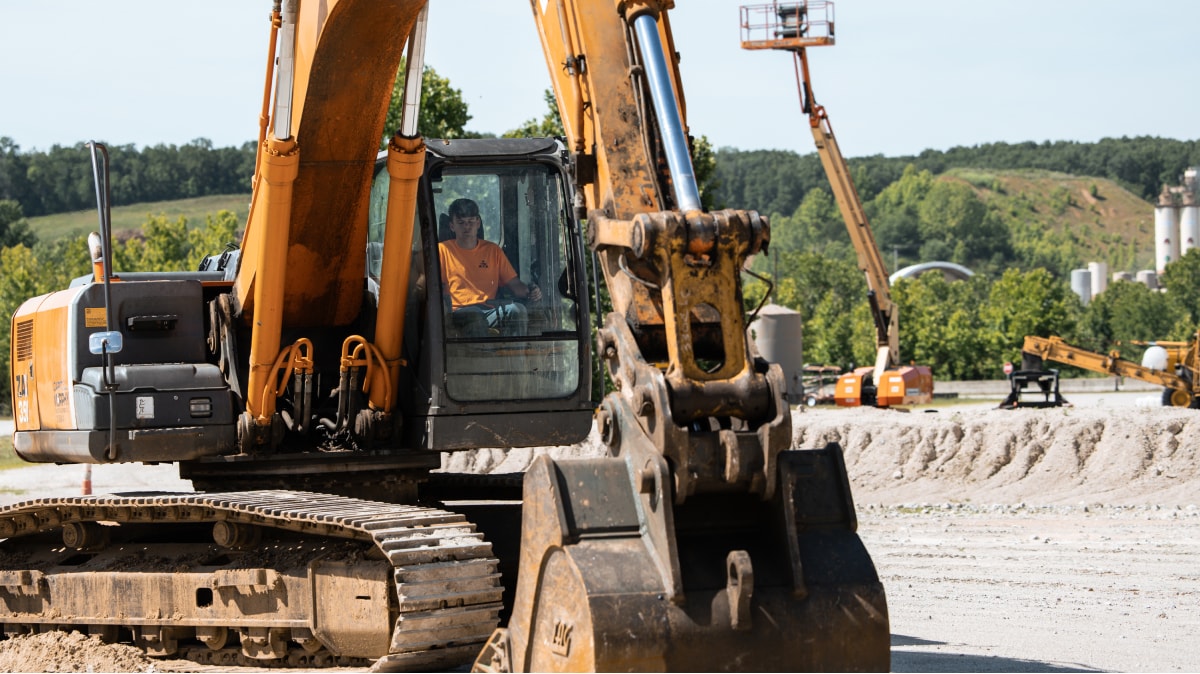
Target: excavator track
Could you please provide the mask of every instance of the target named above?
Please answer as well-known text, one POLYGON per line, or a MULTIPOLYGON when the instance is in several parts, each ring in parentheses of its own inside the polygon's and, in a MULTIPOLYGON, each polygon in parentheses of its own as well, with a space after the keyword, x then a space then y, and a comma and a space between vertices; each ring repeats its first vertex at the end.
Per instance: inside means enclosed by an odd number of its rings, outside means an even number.
POLYGON ((148 493, 41 499, 0 508, 0 575, 0 621, 7 636, 58 628, 86 630, 108 640, 130 640, 153 656, 183 657, 214 665, 253 664, 327 666, 374 663, 377 669, 428 669, 470 663, 499 621, 502 588, 491 546, 463 515, 435 509, 297 491, 272 490, 230 493, 148 493))

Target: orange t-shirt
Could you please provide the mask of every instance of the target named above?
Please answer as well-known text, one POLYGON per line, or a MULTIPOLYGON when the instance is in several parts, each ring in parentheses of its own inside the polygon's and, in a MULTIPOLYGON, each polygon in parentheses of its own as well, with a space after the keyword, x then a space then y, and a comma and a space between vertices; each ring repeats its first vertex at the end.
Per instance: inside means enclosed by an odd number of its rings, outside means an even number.
POLYGON ((439 243, 439 255, 443 287, 450 295, 453 309, 458 309, 465 306, 482 303, 495 298, 500 288, 518 275, 499 245, 480 239, 474 249, 463 249, 453 239, 439 243))

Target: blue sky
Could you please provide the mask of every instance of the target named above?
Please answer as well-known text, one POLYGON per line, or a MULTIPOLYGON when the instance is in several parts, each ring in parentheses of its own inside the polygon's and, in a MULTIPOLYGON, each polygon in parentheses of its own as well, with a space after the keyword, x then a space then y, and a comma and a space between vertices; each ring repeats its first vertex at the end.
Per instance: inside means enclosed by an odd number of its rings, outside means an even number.
MULTIPOLYGON (((895 156, 998 141, 1095 140, 1105 137, 1151 135, 1185 140, 1200 139, 1200 3, 1187 0, 1060 0, 989 2, 974 0, 837 0, 837 45, 810 50, 816 99, 826 107, 844 154, 895 156)), ((146 0, 0 0, 0 136, 9 136, 25 151, 97 138, 112 144, 181 144, 202 136, 221 147, 256 138, 271 0, 210 0, 188 4, 146 0)), ((672 16, 692 131, 720 147, 812 151, 812 141, 799 108, 790 54, 741 50, 737 0, 679 0, 672 16)), ((499 134, 545 112, 541 93, 550 85, 527 0, 432 0, 427 62, 460 89, 473 117, 467 128, 499 134)))

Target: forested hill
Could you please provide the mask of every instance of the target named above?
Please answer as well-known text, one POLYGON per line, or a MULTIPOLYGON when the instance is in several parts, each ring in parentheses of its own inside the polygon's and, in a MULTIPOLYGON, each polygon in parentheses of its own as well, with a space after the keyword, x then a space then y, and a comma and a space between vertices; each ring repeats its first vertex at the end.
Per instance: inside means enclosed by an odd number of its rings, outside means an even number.
MULTIPOLYGON (((930 366, 939 379, 999 378, 1004 361, 1018 360, 1025 335, 1057 335, 1101 354, 1132 340, 1188 339, 1200 325, 1200 249, 1194 249, 1163 271, 1164 294, 1137 283, 1116 283, 1085 306, 1067 282, 1071 270, 1092 261, 1107 262, 1111 271, 1135 271, 1153 263, 1153 199, 1165 184, 1177 184, 1186 167, 1200 165, 1200 141, 1124 137, 1091 143, 998 143, 904 157, 860 157, 849 162, 880 250, 891 270, 919 261, 946 260, 969 266, 977 274, 965 283, 948 283, 937 274, 899 281, 891 290, 899 311, 902 358, 930 366)), ((696 165, 704 199, 716 207, 752 208, 771 217, 771 254, 755 256, 753 277, 743 284, 748 311, 766 299, 799 312, 804 326, 804 361, 848 367, 875 359, 875 330, 866 299, 866 284, 816 155, 777 151, 710 150, 702 136, 696 139, 696 165)), ((149 215, 140 229, 114 250, 114 267, 123 271, 194 270, 199 260, 232 242, 245 217, 225 208, 193 219, 168 217, 165 202, 221 194, 248 195, 254 147, 216 148, 202 139, 183 146, 110 147, 114 206, 135 206, 149 215)), ((10 316, 25 299, 63 287, 90 268, 85 235, 39 237, 30 221, 33 217, 94 209, 91 163, 84 144, 25 153, 9 139, 0 137, 0 313, 10 316)), ((8 360, 0 358, 0 406, 6 398, 8 360)), ((9 335, 0 330, 0 352, 7 352, 9 335)), ((85 214, 88 228, 95 222, 94 212, 85 214)))
MULTIPOLYGON (((860 195, 864 201, 871 200, 886 187, 899 179, 908 164, 937 176, 953 168, 974 168, 995 170, 1038 169, 1078 176, 1108 178, 1143 199, 1154 200, 1164 184, 1176 184, 1186 167, 1200 165, 1200 140, 1183 141, 1151 137, 1109 138, 1094 143, 1062 142, 991 143, 970 147, 956 147, 946 151, 928 150, 916 156, 886 157, 880 155, 848 159, 860 195)), ((801 156, 789 151, 769 150, 744 151, 722 147, 716 153, 716 202, 723 206, 754 209, 767 214, 793 214, 809 190, 816 187, 830 188, 815 152, 801 156)))
MULTIPOLYGON (((158 145, 137 149, 134 145, 109 146, 112 205, 117 206, 226 194, 249 194, 254 164, 255 144, 249 141, 238 148, 216 148, 206 139, 198 139, 184 145, 158 145)), ((19 202, 24 216, 31 217, 91 209, 95 208, 95 193, 90 152, 83 142, 67 147, 55 145, 48 151, 21 152, 11 138, 0 136, 0 199, 19 202)))
MULTIPOLYGON (((916 156, 894 157, 874 156, 849 159, 859 192, 865 202, 899 179, 908 165, 938 175, 957 167, 988 169, 1043 169, 1072 175, 1109 178, 1144 199, 1153 199, 1164 183, 1176 183, 1185 167, 1200 164, 1200 142, 1142 137, 1101 140, 1097 142, 993 143, 944 151, 928 150, 916 156)), ((249 142, 239 147, 216 148, 203 138, 184 145, 158 145, 139 149, 131 145, 110 147, 113 202, 116 206, 223 194, 249 193, 255 145, 249 142)), ((787 151, 722 149, 716 150, 715 203, 723 206, 755 209, 767 214, 792 214, 812 187, 829 187, 815 152, 803 155, 787 151)), ((17 201, 26 217, 90 209, 95 205, 90 160, 84 143, 42 151, 23 152, 11 138, 0 136, 0 199, 17 201)))

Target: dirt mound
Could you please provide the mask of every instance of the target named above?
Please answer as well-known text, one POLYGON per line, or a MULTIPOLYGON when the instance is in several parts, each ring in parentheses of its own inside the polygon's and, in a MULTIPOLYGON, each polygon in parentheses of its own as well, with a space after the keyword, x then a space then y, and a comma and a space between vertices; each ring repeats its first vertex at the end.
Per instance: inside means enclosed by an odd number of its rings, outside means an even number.
POLYGON ((1144 409, 1060 408, 1008 410, 982 409, 928 413, 870 409, 855 410, 821 409, 793 415, 795 446, 816 448, 832 441, 842 444, 857 503, 901 504, 940 501, 1047 504, 1080 503, 1185 505, 1196 503, 1200 492, 1200 414, 1193 410, 1166 408, 1144 409))
POLYGON ((78 632, 54 632, 41 634, 16 636, 0 642, 0 672, 155 672, 156 662, 132 646, 125 644, 105 644, 96 636, 85 636, 78 632))
MULTIPOLYGON (((793 412, 794 447, 815 448, 834 441, 844 448, 855 500, 861 504, 897 505, 930 502, 997 503, 1044 505, 1081 503, 1187 505, 1200 502, 1200 412, 1169 408, 1105 408, 1095 407, 1009 410, 943 408, 933 413, 872 409, 819 408, 793 412)), ((603 456, 603 446, 594 432, 585 442, 574 446, 508 450, 479 450, 446 455, 442 470, 481 473, 520 472, 539 454, 547 453, 556 458, 603 456)))
POLYGON ((605 448, 594 426, 591 434, 582 442, 575 445, 531 448, 501 449, 479 449, 442 454, 442 463, 440 471, 479 474, 498 474, 524 472, 538 455, 548 454, 555 459, 600 457, 605 455, 605 448))

